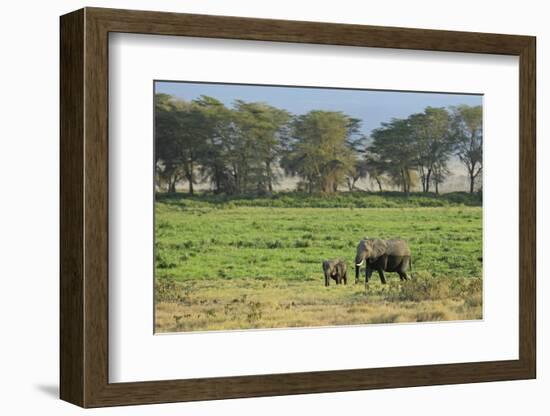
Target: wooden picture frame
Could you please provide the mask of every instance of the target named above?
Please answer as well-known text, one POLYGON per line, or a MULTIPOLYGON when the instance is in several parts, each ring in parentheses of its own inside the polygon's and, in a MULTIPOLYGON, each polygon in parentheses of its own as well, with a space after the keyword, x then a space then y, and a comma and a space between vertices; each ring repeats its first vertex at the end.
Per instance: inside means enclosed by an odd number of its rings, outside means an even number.
POLYGON ((62 399, 83 407, 93 407, 344 391, 526 379, 536 378, 536 284, 535 265, 536 241, 535 58, 535 37, 523 36, 275 20, 92 8, 86 8, 61 16, 61 89, 60 96, 61 124, 60 307, 60 395, 62 399), (456 52, 511 55, 519 57, 520 180, 519 321, 519 359, 515 360, 296 373, 121 383, 109 383, 108 374, 108 115, 108 36, 110 32, 305 43, 456 52))

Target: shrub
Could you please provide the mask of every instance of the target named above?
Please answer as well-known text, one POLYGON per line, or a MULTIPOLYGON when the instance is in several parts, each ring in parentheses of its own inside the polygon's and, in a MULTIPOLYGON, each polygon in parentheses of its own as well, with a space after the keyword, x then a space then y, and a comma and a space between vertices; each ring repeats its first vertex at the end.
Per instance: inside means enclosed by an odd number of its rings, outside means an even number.
POLYGON ((156 278, 155 281, 155 302, 183 302, 186 300, 187 292, 179 290, 179 285, 171 278, 156 278))
POLYGON ((272 249, 283 248, 284 246, 284 244, 279 240, 274 240, 266 243, 267 248, 272 249))
POLYGON ((434 300, 445 299, 449 297, 450 289, 449 280, 441 278, 417 278, 401 283, 398 287, 396 291, 388 295, 388 300, 395 301, 409 301, 418 302, 426 300, 434 300))
POLYGON ((483 294, 479 293, 466 297, 464 302, 467 307, 473 308, 480 307, 482 304, 482 295, 483 294))
POLYGON ((442 321, 449 320, 449 318, 447 312, 442 310, 436 310, 432 311, 422 311, 417 313, 416 316, 416 321, 419 322, 427 322, 442 321))
POLYGON ((400 317, 399 313, 388 312, 390 313, 383 313, 379 315, 374 316, 370 321, 370 323, 393 323, 397 322, 400 317))
POLYGON ((256 302, 250 301, 247 306, 248 306, 247 320, 249 323, 253 323, 261 319, 262 317, 262 307, 260 302, 256 302))
POLYGON ((165 251, 159 248, 157 248, 155 255, 156 262, 155 264, 157 269, 168 269, 173 268, 177 266, 176 259, 171 256, 165 251))

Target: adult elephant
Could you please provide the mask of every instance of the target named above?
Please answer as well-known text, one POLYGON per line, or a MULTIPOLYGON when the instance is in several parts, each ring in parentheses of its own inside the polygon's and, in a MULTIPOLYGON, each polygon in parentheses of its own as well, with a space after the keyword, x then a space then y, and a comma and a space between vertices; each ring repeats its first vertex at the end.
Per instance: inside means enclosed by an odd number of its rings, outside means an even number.
POLYGON ((356 270, 356 279, 355 284, 359 282, 360 267, 364 264, 366 265, 365 274, 365 284, 367 284, 373 272, 377 271, 383 284, 387 283, 384 272, 393 272, 398 273, 401 281, 409 279, 408 271, 412 269, 412 264, 411 251, 406 241, 399 239, 384 240, 367 238, 360 241, 357 247, 357 251, 355 260, 356 270))

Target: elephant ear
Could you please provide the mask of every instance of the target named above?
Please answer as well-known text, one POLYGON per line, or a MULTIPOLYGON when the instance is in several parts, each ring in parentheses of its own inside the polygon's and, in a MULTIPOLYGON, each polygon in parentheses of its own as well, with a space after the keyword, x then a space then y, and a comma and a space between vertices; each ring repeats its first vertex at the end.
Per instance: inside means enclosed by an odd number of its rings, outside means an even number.
POLYGON ((377 239, 373 239, 375 240, 369 240, 371 251, 371 258, 378 258, 385 254, 387 250, 387 245, 385 241, 383 240, 377 239))

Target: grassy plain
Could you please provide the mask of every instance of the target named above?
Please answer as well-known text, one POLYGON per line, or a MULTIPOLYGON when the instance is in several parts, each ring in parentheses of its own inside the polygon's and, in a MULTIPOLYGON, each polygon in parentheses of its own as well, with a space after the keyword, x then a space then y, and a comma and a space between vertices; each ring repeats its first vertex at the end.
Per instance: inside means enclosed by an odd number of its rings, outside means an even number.
POLYGON ((458 193, 439 196, 414 194, 407 197, 399 193, 372 194, 364 193, 341 194, 332 197, 314 196, 293 193, 261 198, 200 195, 191 197, 185 194, 157 195, 155 221, 156 283, 156 332, 315 326, 476 319, 482 318, 482 211, 479 196, 458 193), (387 274, 388 284, 383 286, 375 273, 366 290, 364 284, 355 285, 353 261, 357 242, 365 236, 383 238, 405 238, 413 251, 413 280, 401 283, 394 273, 387 274), (321 263, 325 259, 338 257, 346 260, 349 268, 348 285, 324 287, 321 263))

